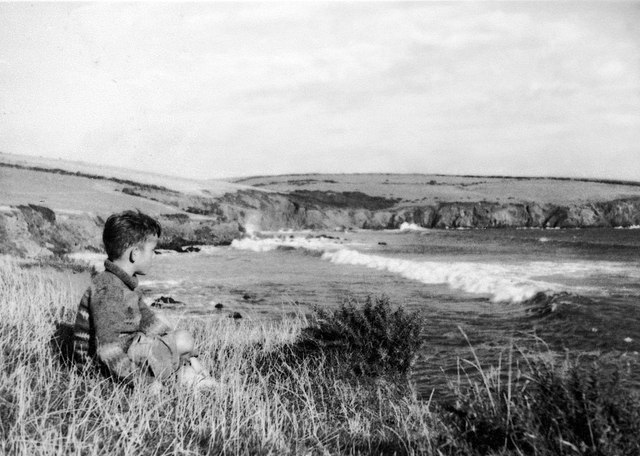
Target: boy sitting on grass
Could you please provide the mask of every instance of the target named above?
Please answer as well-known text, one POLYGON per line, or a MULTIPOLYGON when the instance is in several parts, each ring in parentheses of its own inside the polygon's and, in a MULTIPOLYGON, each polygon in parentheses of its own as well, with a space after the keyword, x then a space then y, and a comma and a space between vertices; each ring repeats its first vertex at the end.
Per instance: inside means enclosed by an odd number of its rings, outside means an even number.
POLYGON ((199 389, 214 386, 216 382, 207 375, 199 362, 193 355, 194 340, 186 330, 172 330, 144 303, 140 292, 136 290, 139 275, 145 275, 150 270, 161 231, 158 221, 138 211, 126 211, 111 215, 106 222, 103 233, 103 241, 108 257, 105 263, 105 271, 95 276, 80 303, 74 327, 74 357, 79 364, 94 360, 116 378, 130 383, 141 372, 156 392, 162 389, 162 382, 175 375, 181 384, 191 385, 199 389))

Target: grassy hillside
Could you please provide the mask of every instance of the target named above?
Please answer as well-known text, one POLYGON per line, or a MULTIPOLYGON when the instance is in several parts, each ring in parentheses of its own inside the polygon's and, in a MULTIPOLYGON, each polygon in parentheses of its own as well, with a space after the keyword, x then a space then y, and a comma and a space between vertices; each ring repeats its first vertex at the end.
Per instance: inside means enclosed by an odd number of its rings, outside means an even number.
POLYGON ((13 168, 0 165, 0 204, 8 206, 35 204, 48 207, 59 213, 85 212, 103 214, 121 211, 126 209, 137 208, 145 212, 154 214, 179 212, 176 208, 166 204, 127 194, 121 191, 128 186, 107 179, 91 178, 72 175, 64 175, 27 169, 13 168))
POLYGON ((524 201, 557 204, 567 204, 605 201, 640 197, 640 182, 630 182, 581 179, 513 177, 457 176, 414 174, 309 174, 299 175, 261 176, 233 179, 231 182, 279 192, 319 191, 348 192, 359 191, 371 196, 391 198, 419 204, 436 204, 440 202, 514 202, 524 201))
POLYGON ((154 187, 160 187, 184 193, 203 194, 214 196, 218 196, 228 192, 236 191, 243 188, 243 186, 221 181, 203 181, 139 171, 129 169, 56 159, 9 154, 0 152, 0 164, 6 166, 11 165, 25 169, 54 171, 58 174, 68 176, 73 174, 90 178, 110 181, 123 184, 130 184, 134 183, 154 187))
MULTIPOLYGON (((232 179, 227 182, 216 180, 200 181, 112 167, 101 167, 84 163, 0 153, 0 206, 27 204, 39 204, 58 211, 74 211, 99 213, 109 213, 128 208, 135 207, 152 214, 185 212, 175 200, 193 198, 215 199, 240 191, 251 189, 290 195, 296 201, 312 199, 323 203, 322 191, 339 197, 334 199, 344 200, 343 195, 362 194, 403 204, 432 205, 447 202, 479 202, 502 203, 532 202, 561 205, 640 198, 640 182, 630 182, 589 179, 426 175, 422 174, 321 174, 260 176, 232 179)), ((191 213, 205 213, 202 209, 191 213)))

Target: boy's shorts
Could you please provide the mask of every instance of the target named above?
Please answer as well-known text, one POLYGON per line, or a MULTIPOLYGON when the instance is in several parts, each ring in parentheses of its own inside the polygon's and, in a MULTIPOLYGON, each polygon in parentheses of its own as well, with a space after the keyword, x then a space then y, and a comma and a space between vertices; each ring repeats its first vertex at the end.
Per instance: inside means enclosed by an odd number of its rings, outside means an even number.
POLYGON ((174 334, 172 332, 161 336, 156 335, 150 336, 140 333, 135 336, 127 352, 128 357, 137 365, 141 366, 146 365, 150 368, 154 376, 160 380, 167 378, 177 371, 181 364, 180 356, 179 357, 174 334))

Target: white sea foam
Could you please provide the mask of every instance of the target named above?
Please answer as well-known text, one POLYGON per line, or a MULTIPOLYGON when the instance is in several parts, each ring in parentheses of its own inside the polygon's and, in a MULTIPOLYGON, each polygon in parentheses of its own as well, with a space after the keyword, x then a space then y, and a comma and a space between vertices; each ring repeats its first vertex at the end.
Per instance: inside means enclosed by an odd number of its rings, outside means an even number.
POLYGON ((257 252, 266 252, 281 248, 304 249, 314 251, 325 251, 339 249, 343 243, 339 240, 328 238, 291 236, 282 236, 280 237, 259 238, 253 237, 249 237, 241 239, 237 239, 232 241, 231 247, 240 250, 249 250, 257 252))
POLYGON ((181 285, 183 282, 183 280, 149 280, 145 279, 140 281, 139 284, 141 286, 158 288, 156 287, 175 287, 181 285))
POLYGON ((402 231, 428 231, 428 229, 413 223, 404 222, 400 225, 399 230, 402 231))
POLYGON ((260 229, 259 225, 252 223, 249 222, 245 224, 244 229, 245 227, 245 231, 249 236, 253 236, 256 233, 260 231, 260 229))
POLYGON ((210 254, 208 255, 220 253, 221 249, 217 246, 205 245, 199 245, 201 246, 196 246, 200 249, 199 253, 204 254, 210 254))
POLYGON ((631 226, 626 227, 618 226, 614 227, 614 229, 640 229, 640 225, 633 225, 631 226))

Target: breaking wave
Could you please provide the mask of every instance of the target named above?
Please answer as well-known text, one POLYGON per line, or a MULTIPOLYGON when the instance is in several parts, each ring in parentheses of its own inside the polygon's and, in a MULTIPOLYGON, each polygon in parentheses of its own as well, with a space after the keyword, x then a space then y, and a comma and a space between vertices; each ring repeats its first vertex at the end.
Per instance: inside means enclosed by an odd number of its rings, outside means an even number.
POLYGON ((640 278, 640 271, 636 270, 615 262, 567 262, 559 263, 544 261, 520 263, 448 262, 407 259, 363 253, 352 248, 358 244, 345 244, 342 240, 327 236, 311 237, 282 236, 275 238, 246 238, 233 241, 232 247, 237 249, 264 252, 275 250, 302 250, 316 253, 322 259, 335 264, 361 266, 398 275, 407 279, 431 285, 446 285, 453 289, 469 293, 489 296, 493 302, 527 303, 532 300, 541 300, 540 296, 555 296, 559 293, 568 292, 599 294, 601 290, 586 284, 591 277, 599 275, 615 275, 640 278), (567 278, 575 285, 566 284, 567 278))
POLYGON ((482 264, 467 262, 444 263, 438 262, 422 262, 364 254, 353 250, 344 249, 333 252, 325 252, 321 257, 336 264, 357 265, 390 272, 411 280, 415 280, 427 284, 445 284, 452 288, 469 293, 490 295, 493 302, 522 302, 528 300, 540 292, 553 291, 557 286, 547 283, 519 277, 515 275, 510 267, 494 264, 482 264))
POLYGON ((428 284, 445 284, 454 289, 475 294, 490 295, 492 302, 503 302, 522 303, 530 300, 542 293, 549 296, 568 291, 577 292, 601 293, 600 288, 589 286, 571 286, 556 282, 568 277, 578 281, 600 275, 613 275, 640 278, 640 272, 636 269, 613 262, 577 262, 557 263, 544 261, 515 264, 484 263, 472 262, 447 262, 417 261, 365 254, 349 249, 343 249, 333 252, 324 252, 322 258, 336 264, 346 264, 363 266, 396 274, 408 279, 428 284))

